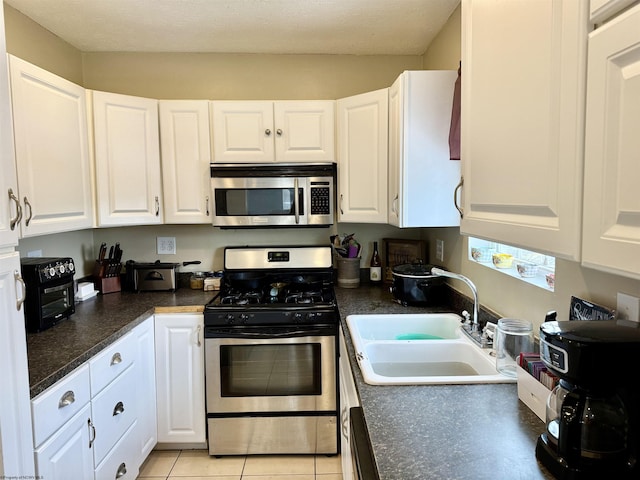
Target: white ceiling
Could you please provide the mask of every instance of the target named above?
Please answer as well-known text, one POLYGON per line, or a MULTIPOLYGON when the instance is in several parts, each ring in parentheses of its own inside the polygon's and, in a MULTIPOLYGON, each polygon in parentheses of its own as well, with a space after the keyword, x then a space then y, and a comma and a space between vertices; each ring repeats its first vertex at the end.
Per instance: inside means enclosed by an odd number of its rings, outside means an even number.
POLYGON ((80 50, 86 52, 199 52, 309 54, 359 54, 421 55, 461 0, 3 0, 13 7, 80 50))

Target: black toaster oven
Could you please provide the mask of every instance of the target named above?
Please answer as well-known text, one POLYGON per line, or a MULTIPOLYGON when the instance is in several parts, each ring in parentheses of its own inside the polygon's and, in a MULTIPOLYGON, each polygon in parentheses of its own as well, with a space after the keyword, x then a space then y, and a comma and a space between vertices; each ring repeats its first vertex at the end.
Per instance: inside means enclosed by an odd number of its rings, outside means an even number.
POLYGON ((30 257, 21 259, 21 268, 22 276, 26 286, 25 311, 26 329, 31 332, 37 332, 46 330, 75 312, 74 293, 74 282, 75 266, 73 260, 68 257, 30 257))

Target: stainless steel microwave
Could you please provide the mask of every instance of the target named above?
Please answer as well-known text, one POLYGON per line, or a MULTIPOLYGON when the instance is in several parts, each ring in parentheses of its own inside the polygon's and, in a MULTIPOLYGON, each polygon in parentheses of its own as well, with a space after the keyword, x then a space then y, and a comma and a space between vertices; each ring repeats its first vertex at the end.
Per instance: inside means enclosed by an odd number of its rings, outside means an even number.
POLYGON ((213 225, 221 228, 299 226, 316 227, 329 226, 334 223, 335 205, 336 163, 292 164, 218 164, 212 163, 210 167, 213 204, 213 225))

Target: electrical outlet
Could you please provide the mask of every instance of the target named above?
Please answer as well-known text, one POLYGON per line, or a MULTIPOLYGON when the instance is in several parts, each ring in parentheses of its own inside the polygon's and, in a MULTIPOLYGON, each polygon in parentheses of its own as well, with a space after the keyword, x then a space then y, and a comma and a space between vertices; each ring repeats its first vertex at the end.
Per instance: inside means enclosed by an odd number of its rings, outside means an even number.
POLYGON ((443 262, 444 260, 444 241, 439 239, 436 239, 436 257, 437 261, 443 262))
POLYGON ((176 241, 175 237, 157 237, 157 254, 176 254, 176 241))
POLYGON ((617 292, 617 314, 619 319, 624 320, 629 320, 637 322, 640 322, 640 298, 623 293, 617 292))

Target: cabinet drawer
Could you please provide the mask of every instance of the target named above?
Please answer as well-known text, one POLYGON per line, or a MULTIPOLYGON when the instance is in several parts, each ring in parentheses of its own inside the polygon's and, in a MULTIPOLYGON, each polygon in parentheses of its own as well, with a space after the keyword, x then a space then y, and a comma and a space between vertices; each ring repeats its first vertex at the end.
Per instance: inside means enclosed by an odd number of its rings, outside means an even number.
POLYGON ((100 463, 107 453, 135 420, 137 416, 135 393, 136 389, 135 378, 135 366, 130 366, 127 370, 92 400, 92 417, 96 432, 96 439, 94 445, 94 459, 96 465, 100 463))
POLYGON ((128 334, 95 356, 89 361, 91 377, 91 395, 95 396, 121 373, 125 371, 133 362, 136 356, 135 349, 135 339, 133 335, 128 334))
POLYGON ((45 440, 84 407, 90 401, 90 382, 89 367, 85 364, 72 372, 37 396, 31 402, 33 424, 34 444, 36 448, 45 440))
POLYGON ((95 468, 95 480, 112 480, 117 478, 118 480, 136 479, 139 472, 139 467, 136 452, 136 430, 137 424, 135 421, 132 426, 128 429, 119 441, 100 464, 95 468))

